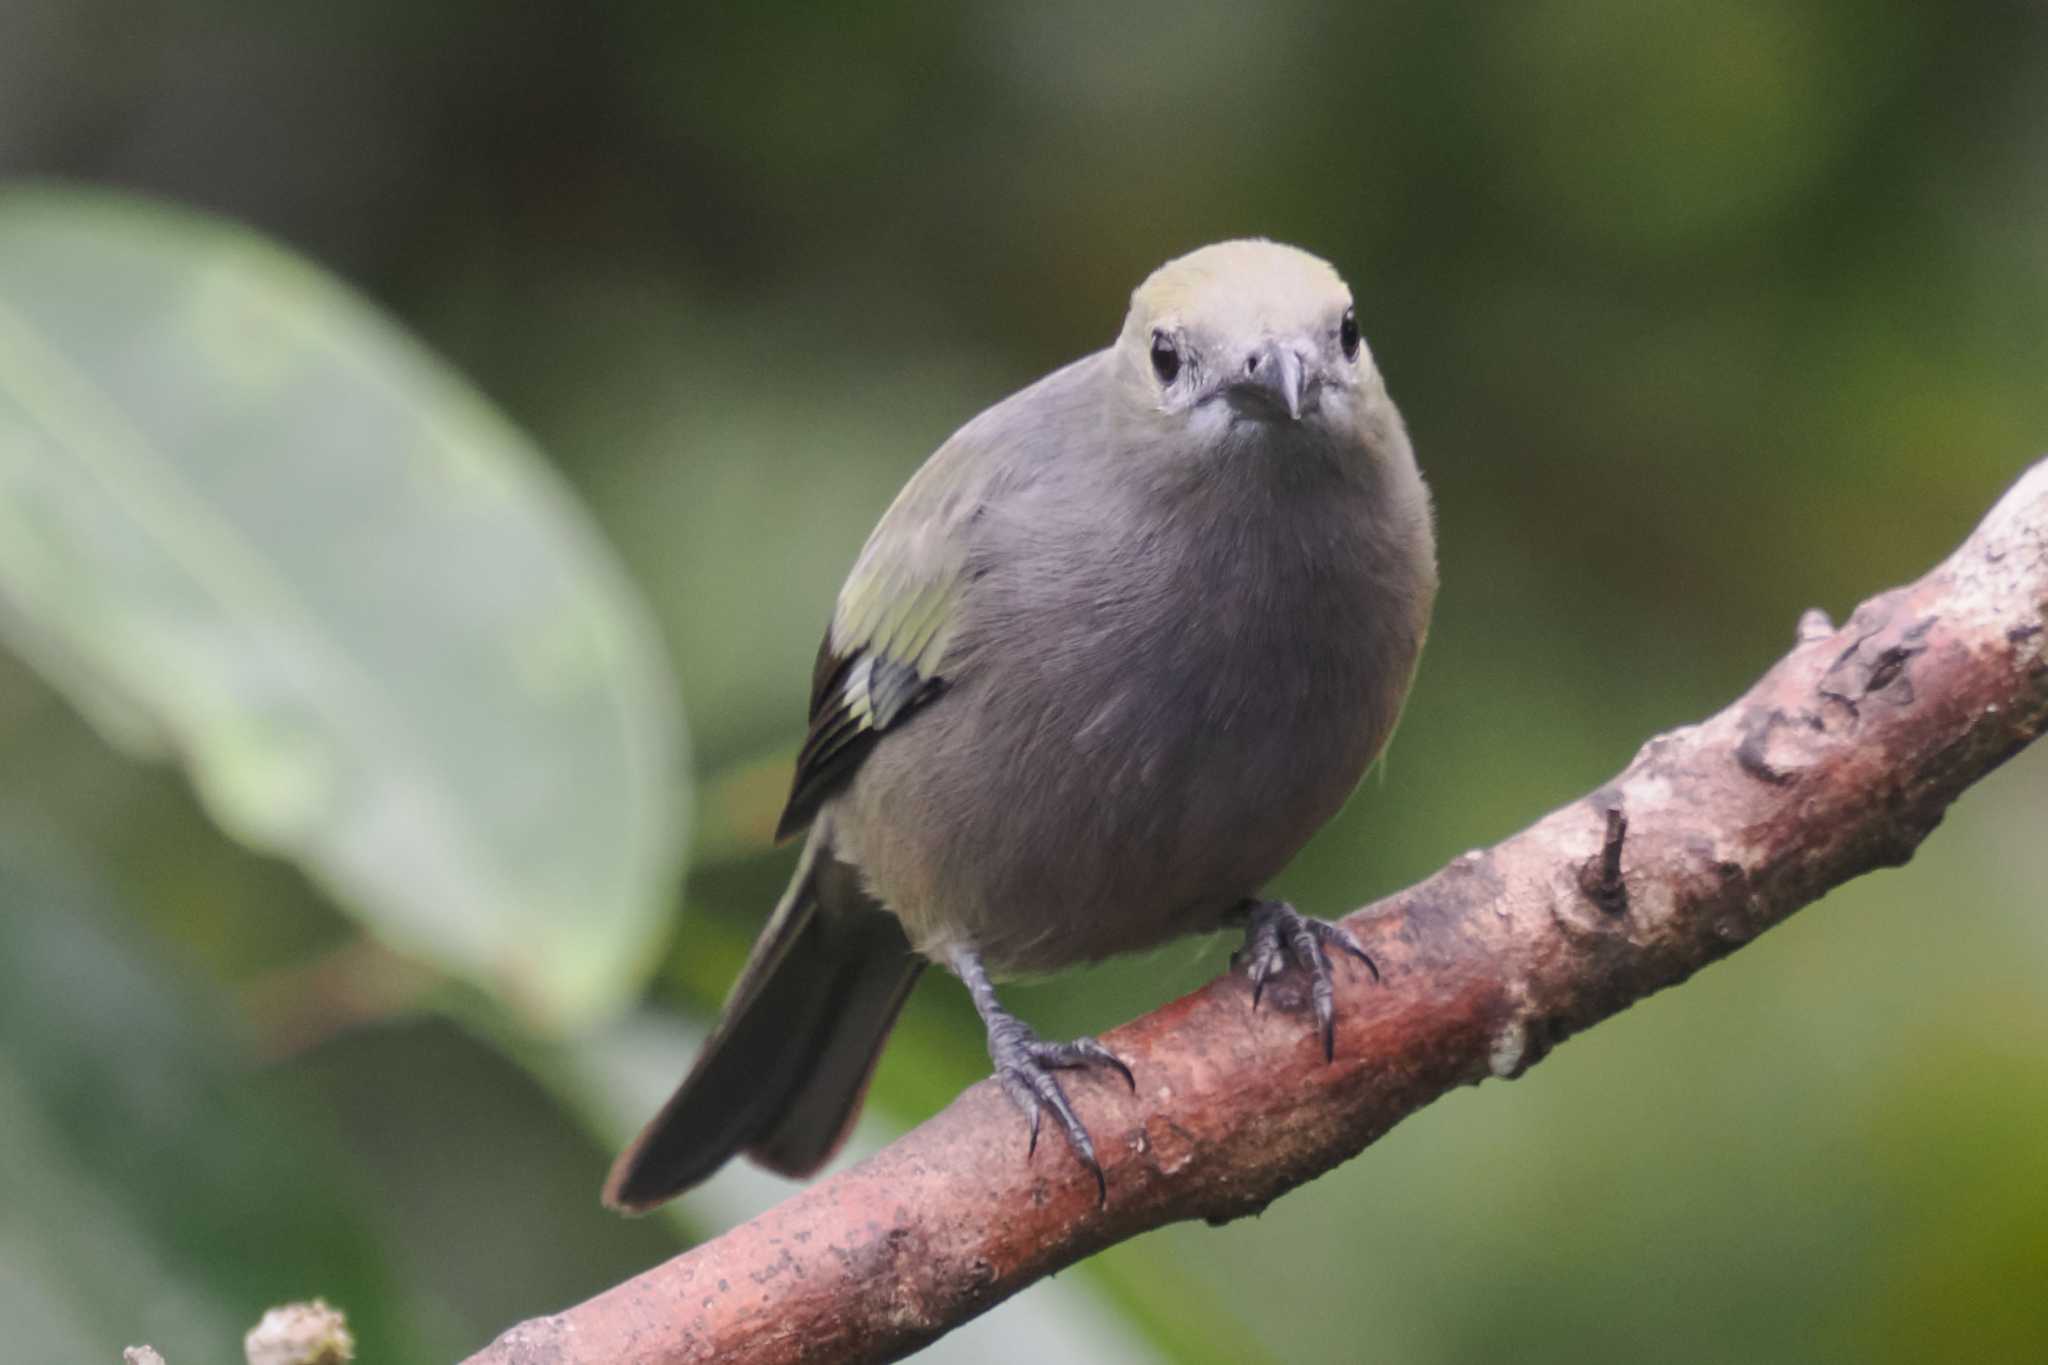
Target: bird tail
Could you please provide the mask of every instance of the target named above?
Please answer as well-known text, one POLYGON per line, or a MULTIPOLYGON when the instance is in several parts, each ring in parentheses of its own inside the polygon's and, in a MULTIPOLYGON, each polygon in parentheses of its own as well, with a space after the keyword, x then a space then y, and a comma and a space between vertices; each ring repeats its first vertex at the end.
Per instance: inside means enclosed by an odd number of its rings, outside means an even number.
POLYGON ((604 1189, 604 1203, 621 1211, 646 1212, 709 1176, 738 1151, 781 1175, 807 1176, 831 1157, 850 1130, 883 1045, 924 962, 913 953, 897 919, 858 891, 847 868, 835 861, 815 831, 788 891, 756 943, 715 1029, 679 1089, 613 1165, 604 1189))

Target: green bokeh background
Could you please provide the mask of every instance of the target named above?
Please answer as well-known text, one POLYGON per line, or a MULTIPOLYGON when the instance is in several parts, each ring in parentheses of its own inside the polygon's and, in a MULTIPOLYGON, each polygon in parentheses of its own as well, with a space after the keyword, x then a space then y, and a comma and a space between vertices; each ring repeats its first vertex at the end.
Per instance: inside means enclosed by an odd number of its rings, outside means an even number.
MULTIPOLYGON (((689 875, 648 1001, 654 1020, 707 1021, 789 864, 763 843, 800 725, 811 655, 840 575, 901 480, 965 416, 1115 333, 1127 291, 1158 261, 1209 239, 1254 232, 1309 246, 1344 271, 1438 498, 1445 585, 1429 650, 1391 762, 1283 878, 1281 893, 1331 912, 1400 886, 1603 781, 1653 732, 1712 712, 1785 648, 1803 608, 1847 609, 1938 559, 2048 441, 2048 9, 2011 0, 1937 6, 1744 0, 1329 4, 426 5, 383 0, 317 7, 0 0, 0 172, 135 189, 247 223, 343 275, 474 380, 559 466, 645 593, 682 693, 697 784, 689 875)), ((2030 752, 1965 798, 1911 866, 1861 881, 1684 987, 1574 1041, 1521 1082, 1458 1093, 1253 1222, 1155 1232, 998 1311, 979 1332, 1074 1331, 1099 1360, 1432 1362, 2025 1359, 2048 1340, 2048 919, 2048 754, 2030 752)), ((709 1233, 759 1189, 683 1203, 676 1222, 611 1219, 594 1193, 630 1104, 600 1096, 591 1036, 539 1036, 490 992, 416 981, 303 873, 222 837, 176 772, 121 758, 25 665, 0 655, 0 1151, 0 1319, 51 1343, 154 1336, 176 1365, 293 1294, 340 1300, 378 1362, 448 1359, 709 1233), (204 1304, 141 1289, 191 1277, 213 1286, 204 1304)), ((986 1070, 979 1029, 961 992, 936 974, 920 988, 874 1085, 875 1132, 915 1122, 986 1070)), ((1106 1028, 1219 971, 1230 945, 1190 943, 1015 990, 1011 1002, 1049 1034, 1106 1028)))

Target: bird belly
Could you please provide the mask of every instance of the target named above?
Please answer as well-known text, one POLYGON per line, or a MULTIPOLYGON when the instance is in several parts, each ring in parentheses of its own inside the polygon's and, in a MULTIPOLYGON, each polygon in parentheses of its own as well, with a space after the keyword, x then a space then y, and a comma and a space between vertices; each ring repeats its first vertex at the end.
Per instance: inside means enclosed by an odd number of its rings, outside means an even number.
POLYGON ((1226 911, 1261 888, 1340 807, 1382 743, 1393 717, 1376 693, 1369 659, 1357 650, 1294 640, 1279 652, 1249 638, 1203 659, 1180 656, 1170 670, 1134 672, 1128 646, 1071 652, 1045 672, 969 680, 878 746, 832 813, 835 846, 864 873, 871 891, 901 917, 914 945, 935 958, 956 946, 972 947, 997 974, 1032 974, 1155 945, 1178 935, 1213 929, 1226 911))

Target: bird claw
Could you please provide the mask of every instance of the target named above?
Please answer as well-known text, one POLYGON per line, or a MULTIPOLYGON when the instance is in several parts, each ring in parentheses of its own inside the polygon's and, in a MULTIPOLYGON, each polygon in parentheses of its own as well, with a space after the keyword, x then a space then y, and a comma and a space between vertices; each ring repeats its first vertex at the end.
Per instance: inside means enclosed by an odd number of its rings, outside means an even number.
POLYGON ((1010 1101, 1029 1117, 1030 1131, 1027 1158, 1034 1156, 1044 1115, 1049 1112, 1060 1125, 1071 1150, 1096 1180, 1099 1205, 1106 1206, 1108 1187, 1092 1141, 1054 1072, 1101 1067, 1118 1072, 1135 1093, 1135 1079, 1126 1063, 1093 1038, 1084 1037, 1063 1043, 1047 1043, 1012 1016, 990 1032, 990 1050, 998 1079, 1010 1101))
POLYGON ((1257 1009, 1267 984, 1284 973, 1290 965, 1297 965, 1310 975, 1310 995, 1327 1061, 1334 1060, 1334 1029, 1335 1021, 1332 946, 1362 962, 1377 983, 1381 978, 1377 964, 1353 935, 1341 925, 1304 916, 1286 902, 1257 900, 1246 905, 1246 937, 1244 946, 1233 960, 1251 981, 1253 1009, 1257 1009))

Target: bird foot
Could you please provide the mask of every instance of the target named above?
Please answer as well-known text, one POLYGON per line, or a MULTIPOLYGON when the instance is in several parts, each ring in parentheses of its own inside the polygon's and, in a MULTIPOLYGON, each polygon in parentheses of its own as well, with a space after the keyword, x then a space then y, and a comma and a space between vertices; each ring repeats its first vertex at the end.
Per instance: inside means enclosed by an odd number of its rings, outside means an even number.
POLYGON ((1064 1043, 1045 1043, 1029 1026, 1001 1006, 978 954, 969 947, 956 947, 949 957, 987 1027, 988 1046, 996 1077, 1007 1096, 1030 1120, 1030 1139, 1027 1156, 1035 1154, 1043 1117, 1048 1111, 1057 1119, 1074 1154, 1096 1179, 1099 1202, 1106 1207, 1107 1185, 1092 1142, 1054 1072, 1101 1067, 1117 1071, 1135 1093, 1135 1079, 1125 1063, 1096 1040, 1088 1036, 1064 1043))
POLYGON ((1068 1099, 1055 1072, 1100 1067, 1118 1072, 1135 1093, 1135 1080, 1127 1064, 1093 1038, 1085 1037, 1062 1043, 1043 1042, 1024 1022, 1005 1012, 989 1022, 989 1048, 996 1075, 1007 1096, 1030 1120, 1028 1155, 1034 1155, 1043 1117, 1049 1111, 1059 1124, 1072 1151, 1097 1182, 1099 1203, 1106 1205, 1106 1181, 1089 1134, 1068 1099))
POLYGON ((1328 949, 1331 945, 1363 962, 1376 982, 1381 978, 1376 964, 1356 938, 1342 926, 1303 915, 1282 901, 1248 901, 1241 909, 1246 918, 1245 946, 1233 957, 1233 966, 1242 970, 1251 982, 1253 1006, 1256 1010, 1266 985, 1294 965, 1309 973, 1311 1001, 1324 1045, 1326 1061, 1334 1059, 1334 997, 1333 968, 1328 949))

